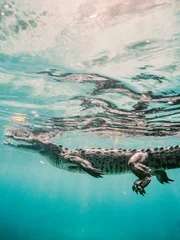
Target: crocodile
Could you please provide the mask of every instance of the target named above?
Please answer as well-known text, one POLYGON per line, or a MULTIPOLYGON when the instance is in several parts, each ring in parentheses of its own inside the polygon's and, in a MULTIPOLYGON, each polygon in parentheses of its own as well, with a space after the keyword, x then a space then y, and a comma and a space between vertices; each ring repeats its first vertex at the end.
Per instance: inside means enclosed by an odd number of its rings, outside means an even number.
POLYGON ((101 149, 103 148, 81 149, 71 150, 55 143, 50 138, 58 136, 56 133, 48 132, 43 134, 35 133, 26 127, 8 127, 5 131, 5 135, 9 140, 5 141, 4 144, 22 149, 31 150, 39 153, 46 157, 47 160, 54 166, 60 169, 66 170, 71 172, 86 173, 96 178, 100 178, 104 175, 113 174, 118 174, 131 173, 135 174, 138 178, 134 183, 132 187, 133 191, 144 196, 146 193, 145 189, 151 181, 151 176, 156 176, 157 180, 162 184, 174 181, 167 176, 166 170, 171 169, 180 168, 180 145, 169 147, 165 147, 150 149, 140 149, 142 150, 134 149, 129 150, 127 149, 101 149))

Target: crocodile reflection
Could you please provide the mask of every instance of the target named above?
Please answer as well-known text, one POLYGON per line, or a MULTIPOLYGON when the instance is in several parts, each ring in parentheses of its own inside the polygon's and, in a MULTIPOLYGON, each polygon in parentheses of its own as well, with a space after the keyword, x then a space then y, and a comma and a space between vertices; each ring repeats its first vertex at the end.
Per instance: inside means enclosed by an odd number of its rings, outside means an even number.
MULTIPOLYGON (((177 118, 171 119, 171 116, 177 116, 180 112, 180 95, 174 92, 162 94, 156 95, 151 91, 143 92, 144 93, 137 92, 128 84, 122 83, 121 81, 97 74, 70 73, 62 73, 53 68, 49 70, 40 72, 38 74, 51 76, 49 77, 58 82, 71 82, 86 83, 86 82, 95 84, 95 88, 90 92, 88 96, 75 96, 70 98, 69 100, 78 100, 79 103, 82 110, 82 115, 69 117, 44 117, 42 120, 42 124, 44 122, 53 128, 63 131, 81 131, 91 133, 96 133, 100 135, 108 136, 117 135, 115 136, 123 135, 130 136, 134 135, 147 136, 167 136, 179 134, 180 124, 177 118), (114 103, 109 100, 99 97, 99 94, 108 93, 117 93, 121 96, 126 96, 136 102, 130 109, 123 108, 114 103), (94 113, 83 114, 88 110, 99 109, 102 111, 92 114, 94 113)), ((147 80, 151 79, 159 84, 167 80, 165 77, 151 74, 142 73, 131 78, 134 81, 140 81, 143 79, 147 80)), ((41 118, 38 120, 41 124, 41 118)), ((60 101, 59 104, 64 103, 60 101)))

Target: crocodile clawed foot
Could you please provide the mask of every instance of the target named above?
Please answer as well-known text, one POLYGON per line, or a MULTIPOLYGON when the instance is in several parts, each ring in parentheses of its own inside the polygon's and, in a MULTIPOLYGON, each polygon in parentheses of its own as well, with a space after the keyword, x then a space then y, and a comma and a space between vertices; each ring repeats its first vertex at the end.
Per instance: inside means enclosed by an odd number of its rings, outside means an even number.
POLYGON ((103 173, 100 169, 92 168, 87 168, 89 169, 84 169, 88 174, 96 178, 102 178, 103 176, 102 177, 103 173))
POLYGON ((146 193, 145 189, 140 186, 141 185, 136 185, 134 184, 132 188, 134 192, 135 191, 138 195, 139 192, 143 197, 145 193, 146 195, 146 193))
POLYGON ((168 179, 167 173, 163 170, 159 170, 155 171, 155 174, 157 179, 161 184, 173 182, 175 180, 173 180, 169 178, 168 179))
POLYGON ((163 183, 162 181, 162 184, 166 183, 170 184, 169 183, 174 181, 174 180, 167 178, 166 181, 165 179, 163 183))
POLYGON ((143 197, 145 193, 146 195, 146 192, 144 188, 150 183, 151 179, 150 177, 147 177, 143 179, 139 179, 135 181, 132 188, 134 192, 135 191, 138 195, 139 192, 143 197))

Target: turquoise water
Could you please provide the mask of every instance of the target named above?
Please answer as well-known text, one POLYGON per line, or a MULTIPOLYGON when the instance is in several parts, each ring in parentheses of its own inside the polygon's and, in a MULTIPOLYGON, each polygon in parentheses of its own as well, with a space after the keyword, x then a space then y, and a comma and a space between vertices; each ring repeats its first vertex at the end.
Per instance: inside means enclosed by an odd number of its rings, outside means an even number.
POLYGON ((40 132, 46 130, 59 131, 60 137, 53 140, 69 148, 90 148, 94 147, 109 148, 119 147, 124 148, 145 148, 180 145, 179 135, 180 131, 180 27, 180 2, 160 0, 152 1, 124 1, 116 0, 112 2, 107 0, 75 1, 65 0, 47 1, 32 1, 18 0, 13 2, 2 0, 0 4, 0 140, 0 192, 1 200, 0 240, 90 240, 160 239, 180 239, 180 173, 179 169, 167 171, 169 178, 175 179, 174 183, 161 185, 154 177, 147 189, 147 195, 143 197, 132 192, 132 185, 136 178, 133 174, 106 176, 102 179, 95 179, 88 175, 67 172, 53 167, 38 153, 25 151, 3 145, 6 126, 23 126, 37 128, 40 132), (18 122, 19 117, 22 122, 18 122))

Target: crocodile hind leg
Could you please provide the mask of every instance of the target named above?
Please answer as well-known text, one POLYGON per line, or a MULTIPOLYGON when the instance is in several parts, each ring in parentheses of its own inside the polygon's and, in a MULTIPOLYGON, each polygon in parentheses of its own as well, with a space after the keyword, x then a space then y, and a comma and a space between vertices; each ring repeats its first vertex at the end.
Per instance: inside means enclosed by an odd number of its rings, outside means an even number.
POLYGON ((80 166, 85 172, 92 176, 96 178, 102 178, 103 173, 102 172, 101 170, 93 167, 91 163, 87 160, 77 156, 70 155, 66 155, 64 158, 71 162, 76 164, 80 166))
POLYGON ((151 169, 144 164, 146 164, 146 160, 148 156, 148 154, 143 152, 137 152, 132 156, 128 162, 129 167, 131 170, 139 179, 135 181, 132 188, 136 193, 140 193, 142 195, 146 194, 145 187, 150 183, 151 179, 151 169))
POLYGON ((157 179, 161 184, 168 183, 174 181, 174 180, 168 178, 167 173, 163 170, 156 170, 155 173, 157 179))

